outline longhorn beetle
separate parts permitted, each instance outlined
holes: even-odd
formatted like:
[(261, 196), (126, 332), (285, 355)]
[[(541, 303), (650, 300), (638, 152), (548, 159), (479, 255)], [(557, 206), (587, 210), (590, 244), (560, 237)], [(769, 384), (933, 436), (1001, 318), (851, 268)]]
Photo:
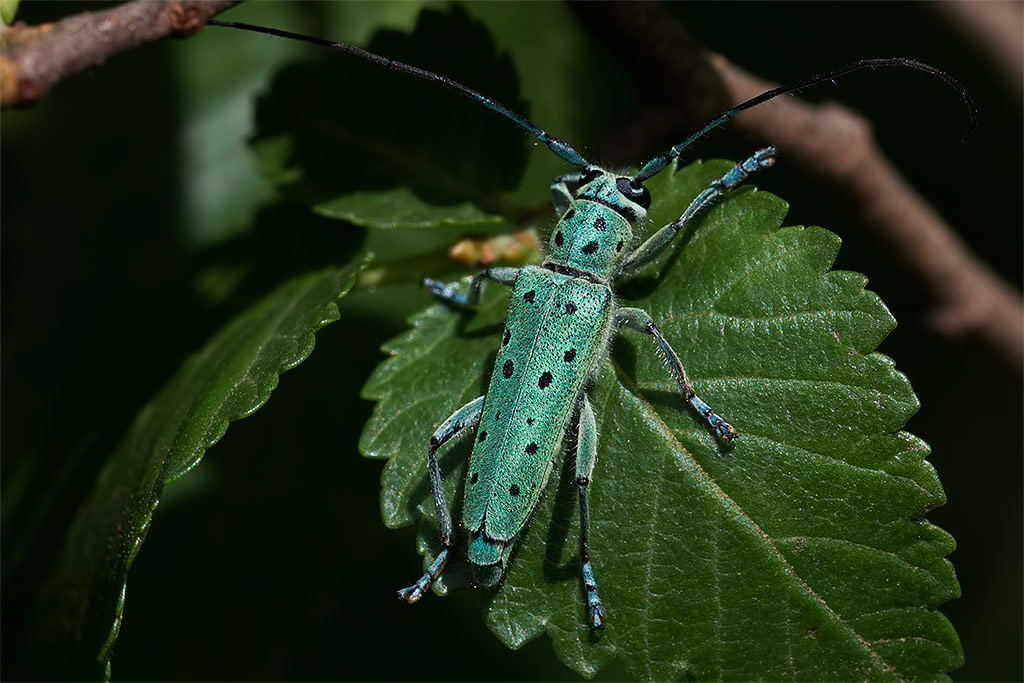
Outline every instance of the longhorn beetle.
[(525, 129), (576, 170), (557, 177), (550, 188), (558, 218), (540, 266), (491, 267), (473, 276), (468, 289), (424, 277), (423, 285), (438, 299), (461, 308), (477, 304), (485, 280), (512, 288), (506, 324), (487, 392), (449, 415), (430, 437), (427, 455), (430, 481), (440, 522), (441, 551), (414, 585), (398, 590), (398, 598), (416, 603), (444, 570), (454, 547), (454, 526), (445, 496), (436, 452), (462, 432), (477, 428), (467, 474), (461, 524), (469, 533), (468, 557), (476, 583), (492, 588), (501, 581), (517, 539), (528, 524), (564, 443), (573, 444), (580, 515), (580, 560), (590, 628), (603, 629), (606, 618), (590, 558), (590, 531), (587, 493), (598, 451), (596, 420), (586, 391), (607, 356), (610, 339), (623, 326), (650, 336), (665, 360), (686, 401), (723, 444), (736, 439), (737, 431), (696, 394), (679, 357), (646, 311), (617, 306), (612, 287), (619, 277), (643, 267), (661, 254), (692, 218), (745, 181), (750, 174), (774, 165), (775, 147), (760, 149), (703, 190), (677, 219), (638, 244), (652, 197), (643, 183), (668, 167), (697, 139), (747, 109), (777, 97), (865, 68), (899, 66), (920, 70), (939, 78), (958, 91), (970, 111), (969, 138), (976, 124), (976, 109), (967, 91), (949, 75), (932, 66), (906, 58), (865, 59), (770, 90), (719, 114), (691, 136), (644, 164), (634, 175), (621, 175), (587, 161), (577, 150), (493, 99), (444, 76), (346, 44), (250, 24), (213, 20), (210, 24), (258, 32), (329, 47), (454, 90)]

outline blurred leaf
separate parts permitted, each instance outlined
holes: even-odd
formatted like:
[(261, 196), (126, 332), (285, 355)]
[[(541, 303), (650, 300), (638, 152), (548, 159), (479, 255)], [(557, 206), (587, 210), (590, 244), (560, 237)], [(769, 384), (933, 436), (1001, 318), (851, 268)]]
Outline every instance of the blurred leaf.
[[(211, 245), (244, 231), (259, 208), (273, 199), (273, 191), (254, 165), (251, 150), (242, 142), (250, 137), (256, 96), (267, 87), (271, 73), (304, 52), (305, 45), (287, 40), (252, 40), (253, 36), (223, 28), (211, 27), (188, 42), (188, 48), (174, 51), (180, 106), (187, 125), (178, 145), (182, 166), (180, 177), (183, 183), (182, 208), (186, 237), (191, 245)], [(274, 26), (301, 24), (304, 17), (303, 7), (296, 3), (250, 3), (248, 21)]]
[[(821, 228), (780, 227), (788, 205), (774, 196), (748, 188), (735, 193), (686, 232), (658, 274), (633, 277), (617, 289), (625, 305), (645, 307), (678, 351), (699, 394), (738, 429), (740, 436), (729, 448), (719, 443), (683, 400), (650, 340), (629, 332), (622, 334), (591, 392), (600, 435), (598, 463), (591, 488), (592, 557), (609, 619), (606, 632), (589, 633), (578, 564), (577, 508), (571, 463), (559, 465), (500, 587), (484, 597), (484, 619), (493, 632), (512, 649), (547, 631), (561, 660), (585, 676), (592, 675), (616, 656), (639, 678), (852, 680), (938, 677), (963, 661), (957, 634), (935, 607), (960, 594), (947, 554), (955, 547), (950, 535), (924, 521), (924, 514), (945, 502), (924, 442), (900, 429), (919, 406), (913, 390), (887, 357), (872, 352), (896, 323), (860, 274), (831, 270), (840, 239)], [(436, 518), (426, 474), (426, 445), (433, 428), (459, 406), (484, 392), (501, 334), (507, 295), (493, 286), (477, 314), (460, 314), (437, 304), (413, 319), (413, 328), (384, 347), (389, 356), (366, 384), (363, 395), (379, 401), (360, 442), (364, 455), (389, 459), (382, 480), (383, 520), (394, 528), (421, 520), (420, 547), (430, 560), (438, 550)], [(715, 161), (658, 177), (649, 183), (655, 202), (650, 223), (660, 226), (675, 218), (696, 194), (731, 165)], [(459, 517), (468, 442), (441, 454), (446, 491)], [(466, 580), (457, 562), (449, 567), (439, 593)]]
[[(492, 214), (510, 212), (499, 194), (517, 187), (525, 166), (528, 136), (500, 116), (485, 114), (478, 105), (434, 83), (390, 71), (351, 56), (322, 50), (317, 62), (290, 66), (278, 74), (268, 95), (258, 102), (255, 147), (267, 177), (290, 197), (313, 206), (319, 213), (369, 227), (403, 227), (445, 224), (477, 226), (501, 221)], [(508, 54), (497, 54), (493, 41), (482, 25), (456, 6), (446, 13), (430, 10), (421, 13), (413, 34), (379, 30), (366, 49), (456, 79), (472, 88), (479, 88), (519, 113), (528, 114), (528, 105), (519, 98), (515, 69)], [(438, 42), (460, 44), (459, 54), (435, 49)]]
[[(529, 118), (545, 130), (568, 141), (589, 160), (599, 158), (605, 145), (626, 120), (635, 101), (633, 80), (618, 59), (602, 46), (595, 44), (594, 38), (567, 3), (474, 2), (465, 5), (473, 17), (483, 21), (501, 49), (509, 49), (514, 56), (522, 95), (530, 104)], [(543, 145), (534, 143), (528, 136), (529, 162), (522, 182), (513, 194), (513, 198), (530, 206), (548, 191), (553, 178), (567, 171), (566, 164)]]
[(17, 14), (19, 0), (0, 0), (0, 19), (4, 24), (8, 26), (12, 25)]
[(314, 348), (314, 332), (339, 318), (336, 300), (348, 292), (362, 266), (361, 262), (303, 274), (291, 279), (224, 326), (202, 350), (187, 360), (175, 378), (138, 414), (132, 427), (99, 475), (92, 494), (78, 514), (49, 587), (35, 644), (40, 670), (56, 678), (79, 679), (100, 677), (109, 663), (110, 650), (119, 629), (127, 573), (144, 538), (164, 486), (187, 473), (224, 434), (230, 422), (250, 415), (265, 403), (278, 382), (278, 376), (302, 362)]

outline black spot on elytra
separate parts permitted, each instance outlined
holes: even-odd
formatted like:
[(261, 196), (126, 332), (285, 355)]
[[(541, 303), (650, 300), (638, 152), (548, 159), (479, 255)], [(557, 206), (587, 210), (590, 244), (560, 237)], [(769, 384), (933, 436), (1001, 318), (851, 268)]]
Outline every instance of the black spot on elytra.
[(487, 432), (485, 431), (481, 431), (479, 435), (479, 439), (478, 440), (479, 442), (483, 442), (485, 441), (487, 436)]
[(523, 299), (528, 303), (533, 303), (535, 296), (535, 290), (531, 290), (524, 294)]
[(576, 349), (568, 349), (564, 354), (564, 362), (569, 363), (575, 359), (576, 355)]
[(561, 231), (556, 231), (554, 238), (555, 244), (560, 247), (564, 245), (564, 239), (563, 235)]
[(606, 228), (606, 221), (604, 217), (599, 216), (594, 220), (593, 226), (596, 230), (600, 231), (604, 231)]
[(512, 375), (514, 370), (514, 366), (513, 361), (510, 359), (504, 363), (502, 371), (504, 378), (509, 379)]
[(566, 314), (572, 314), (576, 312), (577, 308), (575, 304), (570, 302), (566, 304), (565, 309)]
[(538, 446), (535, 442), (531, 442), (525, 449), (526, 454), (535, 455), (538, 450)]
[(501, 346), (505, 346), (509, 343), (510, 339), (510, 330), (506, 329), (504, 338)]
[(496, 421), (500, 420), (501, 414), (501, 410), (497, 411), (495, 417), (495, 421)]
[(621, 251), (624, 246), (624, 242), (623, 240), (619, 240), (618, 245), (617, 243), (616, 251)]
[(470, 480), (470, 484), (474, 484), (477, 483), (478, 479), (478, 473), (474, 472)]
[(514, 484), (512, 486), (511, 484), (509, 491), (510, 495), (514, 496), (518, 496), (520, 492), (520, 489), (518, 485)]
[(572, 219), (575, 213), (575, 208), (573, 207), (568, 210), (563, 216), (562, 220), (564, 221), (568, 221)]
[(551, 372), (546, 371), (540, 376), (538, 384), (539, 388), (543, 389), (550, 385), (553, 380), (553, 376)]
[(531, 425), (535, 422), (534, 418), (530, 417), (531, 418), (527, 418), (526, 423), (527, 425)]
[(598, 250), (599, 246), (598, 241), (591, 241), (584, 246), (581, 250), (584, 254), (588, 254), (589, 255), (594, 253)]

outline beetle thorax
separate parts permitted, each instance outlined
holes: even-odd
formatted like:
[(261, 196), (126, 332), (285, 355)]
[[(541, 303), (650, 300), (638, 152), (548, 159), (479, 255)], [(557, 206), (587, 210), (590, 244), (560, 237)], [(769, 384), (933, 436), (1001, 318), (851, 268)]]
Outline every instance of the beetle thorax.
[[(580, 187), (571, 206), (559, 220), (551, 237), (546, 263), (588, 273), (601, 280), (610, 280), (617, 273), (620, 263), (631, 250), (634, 237), (646, 217), (646, 207), (624, 195), (619, 186), (622, 179), (603, 170), (596, 178)], [(646, 197), (646, 190), (641, 188)]]

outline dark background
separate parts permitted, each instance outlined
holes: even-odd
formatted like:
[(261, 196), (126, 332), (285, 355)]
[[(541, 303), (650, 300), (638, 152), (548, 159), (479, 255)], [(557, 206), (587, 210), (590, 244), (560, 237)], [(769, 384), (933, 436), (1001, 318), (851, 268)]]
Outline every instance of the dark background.
[[(196, 265), (218, 251), (269, 248), (248, 229), (257, 207), (273, 200), (244, 145), (250, 131), (251, 101), (289, 56), (312, 54), (315, 49), (209, 27), (198, 37), (148, 47), (60, 86), (35, 108), (2, 114), (3, 678), (18, 677), (18, 636), (73, 513), (137, 411), (225, 319), (223, 310), (207, 306)], [(378, 517), (379, 463), (360, 458), (355, 445), (373, 405), (359, 399), (359, 388), (382, 356), (378, 350), (426, 300), (411, 288), (358, 293), (342, 302), (343, 320), (319, 333), (315, 354), (283, 378), (271, 401), (252, 418), (238, 422), (195, 470), (167, 489), (128, 581), (124, 622), (113, 660), (113, 679), (574, 679), (554, 657), (545, 638), (509, 653), (481, 625), (473, 592), (402, 606), (391, 595), (420, 569), (412, 528), (388, 532)], [(911, 56), (948, 70), (970, 89), (982, 113), (978, 133), (967, 146), (958, 142), (967, 118), (952, 92), (896, 71), (858, 75), (808, 94), (808, 99), (837, 98), (867, 116), (885, 153), (990, 266), (1019, 288), (1022, 262), (1021, 96), (943, 15), (924, 3), (685, 3), (671, 10), (697, 40), (759, 76), (783, 82), (863, 56)], [(786, 198), (794, 206), (786, 223), (824, 225), (845, 240), (836, 267), (864, 272), (901, 324), (880, 348), (911, 379), (923, 407), (906, 428), (927, 441), (950, 502), (928, 518), (954, 535), (959, 546), (952, 555), (964, 596), (942, 608), (962, 638), (967, 664), (952, 676), (958, 680), (1019, 680), (1022, 675), (1022, 408), (1020, 378), (975, 344), (938, 337), (926, 325), (923, 293), (864, 232), (785, 171), (784, 163), (757, 179), (757, 184)], [(505, 27), (498, 42), (525, 63), (579, 73), (578, 110), (594, 110), (573, 129), (551, 131), (590, 150), (604, 144), (636, 92), (613, 57), (563, 8), (520, 7), (521, 22)], [(235, 9), (228, 17), (365, 43), (376, 23), (409, 28), (417, 16), (414, 6), (256, 4)], [(698, 157), (740, 157), (750, 151), (714, 134), (693, 151)], [(19, 18), (34, 23), (81, 11), (85, 5), (25, 5)], [(524, 76), (524, 97), (537, 99), (544, 72), (531, 65)], [(545, 105), (534, 100), (531, 113), (543, 127)], [(337, 93), (357, 104), (367, 93)], [(622, 678), (625, 672), (609, 668), (601, 677)]]

